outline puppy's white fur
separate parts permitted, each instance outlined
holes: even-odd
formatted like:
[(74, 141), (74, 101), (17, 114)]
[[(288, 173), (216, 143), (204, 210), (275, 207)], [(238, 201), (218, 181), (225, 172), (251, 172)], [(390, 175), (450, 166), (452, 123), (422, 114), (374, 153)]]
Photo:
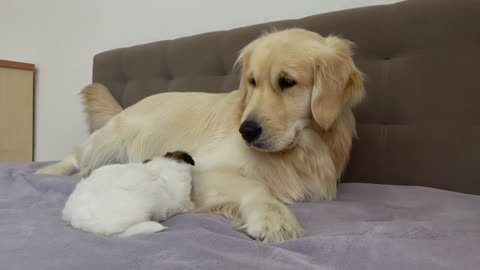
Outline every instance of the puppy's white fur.
[(194, 207), (190, 198), (191, 186), (191, 165), (171, 159), (160, 157), (143, 164), (139, 163), (107, 165), (96, 170), (88, 177), (80, 181), (68, 199), (63, 210), (63, 219), (68, 222), (74, 227), (82, 230), (108, 236), (128, 236), (143, 233), (149, 233), (161, 231), (167, 228), (156, 221), (162, 221), (175, 214), (189, 211)]

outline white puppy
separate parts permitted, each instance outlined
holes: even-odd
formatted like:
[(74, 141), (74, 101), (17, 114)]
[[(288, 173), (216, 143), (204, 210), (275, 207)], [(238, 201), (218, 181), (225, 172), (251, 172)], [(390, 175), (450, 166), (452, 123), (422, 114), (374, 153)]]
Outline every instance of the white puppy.
[(129, 236), (142, 233), (150, 233), (162, 231), (167, 228), (157, 222), (164, 220), (173, 215), (191, 210), (194, 206), (190, 198), (192, 184), (191, 167), (195, 164), (190, 155), (184, 152), (178, 151), (176, 152), (168, 153), (163, 157), (159, 157), (139, 163), (107, 165), (96, 170), (88, 177), (80, 181), (68, 199), (63, 210), (63, 219), (76, 228), (86, 231), (108, 236)]

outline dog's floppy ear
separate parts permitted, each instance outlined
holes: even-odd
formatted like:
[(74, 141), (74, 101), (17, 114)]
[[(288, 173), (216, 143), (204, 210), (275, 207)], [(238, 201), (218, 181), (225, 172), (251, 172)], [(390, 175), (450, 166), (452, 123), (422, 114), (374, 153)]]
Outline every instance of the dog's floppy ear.
[(314, 53), (315, 78), (311, 101), (311, 107), (313, 118), (321, 128), (327, 131), (345, 108), (354, 106), (362, 100), (365, 94), (363, 83), (363, 75), (356, 67), (352, 59), (352, 43), (346, 40), (334, 36), (330, 36), (318, 41), (319, 44)]
[(246, 72), (246, 67), (248, 66), (250, 58), (254, 49), (257, 45), (259, 41), (263, 36), (262, 36), (246, 45), (240, 52), (238, 57), (234, 64), (234, 69), (239, 67), (240, 71), (240, 82), (239, 89), (243, 95), (243, 100), (245, 101), (247, 97), (247, 92), (248, 80), (245, 70)]

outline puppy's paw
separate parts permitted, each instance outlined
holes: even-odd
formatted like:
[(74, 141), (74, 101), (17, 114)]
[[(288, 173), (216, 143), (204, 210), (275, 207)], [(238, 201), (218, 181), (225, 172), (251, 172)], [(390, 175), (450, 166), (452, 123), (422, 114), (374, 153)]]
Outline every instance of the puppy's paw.
[(303, 235), (303, 231), (296, 218), (287, 206), (277, 203), (267, 203), (256, 209), (253, 209), (248, 216), (246, 222), (243, 226), (243, 230), (253, 238), (263, 242), (272, 243), (276, 243), (298, 238)]

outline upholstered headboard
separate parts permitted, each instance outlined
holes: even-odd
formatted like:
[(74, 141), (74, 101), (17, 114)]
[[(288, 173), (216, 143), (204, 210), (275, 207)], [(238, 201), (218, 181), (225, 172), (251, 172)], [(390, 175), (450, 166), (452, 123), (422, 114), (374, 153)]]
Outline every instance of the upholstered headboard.
[(129, 106), (147, 96), (166, 91), (196, 91), (225, 92), (238, 88), (238, 74), (232, 70), (232, 66), (241, 48), (264, 31), (272, 28), (301, 27), (324, 35), (337, 34), (355, 42), (358, 47), (354, 61), (367, 76), (366, 88), (368, 93), (367, 101), (356, 109), (359, 139), (354, 144), (351, 160), (342, 180), (348, 182), (363, 182), (410, 185), (421, 185), (463, 192), (480, 194), (480, 8), (477, 0), (413, 0), (390, 5), (355, 9), (318, 15), (296, 20), (282, 21), (199, 35), (109, 51), (96, 55), (94, 61), (93, 81), (105, 84), (122, 106)]

